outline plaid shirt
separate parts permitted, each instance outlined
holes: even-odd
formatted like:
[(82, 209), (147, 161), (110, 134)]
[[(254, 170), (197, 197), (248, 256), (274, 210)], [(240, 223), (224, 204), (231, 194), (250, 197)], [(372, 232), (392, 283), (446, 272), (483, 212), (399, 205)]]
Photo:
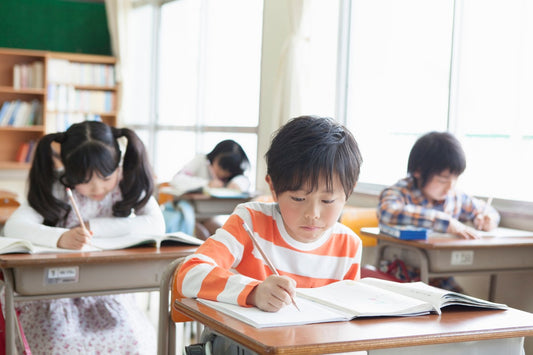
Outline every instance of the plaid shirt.
[[(408, 177), (399, 181), (394, 185), (382, 191), (378, 207), (378, 216), (380, 223), (392, 225), (412, 225), (431, 229), (437, 232), (446, 232), (451, 218), (454, 218), (462, 222), (472, 222), (478, 214), (484, 213), (486, 204), (484, 201), (471, 197), (457, 190), (450, 190), (444, 201), (440, 202), (429, 201), (423, 194), (421, 190), (416, 187), (413, 177)], [(490, 205), (487, 212), (498, 224), (500, 219), (499, 213)]]

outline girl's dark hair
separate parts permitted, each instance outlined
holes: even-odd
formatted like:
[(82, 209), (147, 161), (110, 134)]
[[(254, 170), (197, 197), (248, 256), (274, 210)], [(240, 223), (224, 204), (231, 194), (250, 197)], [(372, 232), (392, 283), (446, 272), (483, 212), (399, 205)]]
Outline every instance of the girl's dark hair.
[[(37, 145), (31, 169), (29, 175), (29, 184), (28, 201), (31, 207), (44, 217), (44, 225), (54, 226), (67, 217), (71, 209), (69, 204), (55, 198), (52, 191), (54, 183), (58, 181), (66, 187), (73, 188), (78, 184), (88, 182), (94, 173), (104, 178), (113, 173), (119, 166), (121, 159), (121, 154), (117, 138), (124, 137), (128, 140), (123, 160), (123, 170), (122, 179), (119, 184), (122, 194), (122, 200), (115, 203), (113, 207), (113, 215), (117, 217), (128, 217), (132, 211), (141, 208), (147, 203), (153, 192), (154, 186), (152, 171), (150, 167), (144, 145), (134, 131), (126, 128), (117, 128), (111, 127), (101, 122), (91, 121), (73, 124), (66, 132), (48, 134), (41, 138)], [(65, 171), (58, 173), (54, 169), (52, 146), (52, 141), (60, 144), (60, 157)]]
[(212, 165), (217, 158), (221, 168), (229, 172), (230, 174), (228, 181), (234, 177), (243, 174), (245, 170), (249, 167), (249, 161), (247, 156), (242, 147), (238, 143), (233, 140), (223, 140), (216, 145), (211, 152), (207, 154), (207, 158)]
[[(453, 174), (458, 176), (462, 174), (466, 167), (466, 161), (465, 154), (459, 141), (451, 133), (445, 132), (429, 132), (418, 139), (412, 147), (409, 157), (407, 170), (410, 175), (414, 177), (417, 185), (420, 188), (424, 187), (433, 176), (441, 173), (446, 170)], [(413, 176), (416, 171), (421, 175), (419, 179)]]
[(347, 198), (351, 195), (359, 176), (362, 159), (357, 143), (350, 131), (330, 118), (313, 116), (301, 116), (291, 120), (277, 131), (265, 156), (267, 164), (267, 173), (271, 179), (274, 189), (277, 194), (287, 191), (294, 191), (304, 188), (317, 189), (320, 176), (324, 178), (327, 190), (332, 190), (334, 174), (339, 177)]

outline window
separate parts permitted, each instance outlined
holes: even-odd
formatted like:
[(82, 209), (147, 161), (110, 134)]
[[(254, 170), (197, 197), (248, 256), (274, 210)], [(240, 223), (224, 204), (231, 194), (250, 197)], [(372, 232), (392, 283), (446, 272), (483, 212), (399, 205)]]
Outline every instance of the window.
[[(155, 171), (159, 181), (167, 181), (196, 154), (206, 154), (222, 139), (234, 139), (244, 147), (252, 166), (250, 177), (254, 186), (257, 149), (257, 132), (259, 109), (259, 101), (262, 23), (262, 0), (177, 0), (164, 2), (161, 6), (147, 5), (136, 7), (130, 28), (145, 31), (153, 27), (153, 34), (133, 35), (129, 43), (132, 53), (130, 71), (135, 78), (135, 88), (130, 94), (127, 106), (134, 107), (126, 118), (126, 124), (137, 130), (149, 148)], [(146, 53), (155, 53), (151, 57)]]
[(417, 138), (428, 131), (450, 131), (460, 139), (467, 157), (467, 169), (459, 180), (460, 188), (476, 195), (533, 201), (533, 188), (525, 189), (533, 179), (533, 99), (533, 57), (533, 7), (527, 0), (475, 0), (461, 1), (436, 0), (430, 2), (422, 0), (352, 0), (347, 114), (346, 122), (357, 138), (364, 158), (360, 181), (388, 185), (405, 176), (409, 151)]

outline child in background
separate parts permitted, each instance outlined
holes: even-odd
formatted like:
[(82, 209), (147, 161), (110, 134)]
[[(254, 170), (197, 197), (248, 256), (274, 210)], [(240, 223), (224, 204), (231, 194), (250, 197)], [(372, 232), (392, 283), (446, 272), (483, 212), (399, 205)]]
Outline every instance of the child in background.
[[(198, 155), (181, 169), (173, 178), (169, 184), (179, 190), (200, 189), (205, 187), (218, 188), (226, 188), (235, 190), (238, 192), (248, 192), (250, 187), (250, 181), (244, 174), (249, 167), (249, 160), (244, 150), (238, 143), (233, 140), (225, 140), (218, 143), (211, 152), (206, 155)], [(210, 218), (200, 221), (200, 225), (196, 225), (198, 235), (203, 236), (204, 239), (213, 234), (222, 224), (215, 218)], [(167, 232), (172, 232), (172, 230), (167, 230)]]
[[(417, 140), (411, 150), (409, 157), (407, 170), (408, 176), (382, 192), (380, 196), (378, 208), (378, 215), (380, 223), (391, 225), (411, 225), (431, 229), (437, 232), (450, 233), (466, 239), (477, 238), (476, 229), (488, 231), (497, 227), (500, 219), (499, 213), (491, 206), (456, 189), (455, 186), (459, 176), (463, 173), (466, 167), (465, 155), (460, 143), (452, 134), (445, 132), (431, 132), (424, 135)], [(451, 278), (437, 285), (443, 288), (452, 289), (457, 286)], [(472, 223), (474, 227), (468, 226), (468, 222)]]
[(181, 169), (172, 179), (171, 185), (176, 186), (178, 189), (183, 186), (210, 187), (218, 188), (223, 187), (236, 190), (240, 192), (248, 192), (250, 185), (249, 179), (244, 174), (249, 166), (249, 161), (246, 154), (241, 146), (236, 142), (232, 140), (225, 140), (218, 143), (211, 152), (206, 155), (198, 155)]
[[(250, 202), (239, 205), (224, 225), (193, 254), (185, 259), (174, 280), (173, 292), (186, 297), (197, 297), (246, 306), (255, 306), (265, 311), (274, 312), (290, 304), (296, 287), (319, 287), (342, 279), (359, 279), (362, 243), (354, 232), (338, 222), (340, 214), (358, 179), (362, 159), (355, 139), (348, 130), (331, 119), (311, 116), (303, 116), (291, 120), (277, 132), (266, 155), (267, 167), (266, 179), (275, 203)], [(207, 330), (203, 339), (213, 343), (213, 353), (233, 354), (240, 350), (238, 345)], [(243, 221), (253, 230), (257, 240), (281, 276), (274, 275), (253, 245), (252, 241), (243, 227)]]
[[(100, 122), (86, 121), (71, 126), (66, 132), (45, 135), (38, 143), (29, 176), (29, 190), (27, 200), (13, 214), (6, 223), (4, 232), (6, 236), (20, 238), (45, 246), (73, 249), (80, 249), (91, 241), (92, 236), (109, 237), (130, 233), (164, 234), (164, 222), (160, 208), (152, 195), (154, 186), (152, 174), (143, 144), (133, 130), (114, 128)], [(133, 294), (114, 295), (19, 302), (20, 320), (33, 354), (71, 353), (76, 354), (116, 353), (152, 354), (156, 351), (155, 329), (142, 311), (138, 308)], [(91, 232), (87, 233), (82, 227), (73, 210), (66, 192), (67, 187), (72, 190), (85, 224)], [(60, 144), (60, 170), (54, 167), (52, 148), (53, 141)], [(128, 139), (123, 158), (117, 141), (121, 136)]]

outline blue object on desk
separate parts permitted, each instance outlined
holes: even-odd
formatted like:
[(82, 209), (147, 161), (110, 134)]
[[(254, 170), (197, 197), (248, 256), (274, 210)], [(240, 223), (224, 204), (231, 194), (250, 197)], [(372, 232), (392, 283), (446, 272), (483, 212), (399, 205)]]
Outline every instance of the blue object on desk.
[(402, 240), (427, 240), (428, 236), (430, 230), (429, 229), (413, 226), (398, 225), (394, 226), (379, 223), (380, 232)]

